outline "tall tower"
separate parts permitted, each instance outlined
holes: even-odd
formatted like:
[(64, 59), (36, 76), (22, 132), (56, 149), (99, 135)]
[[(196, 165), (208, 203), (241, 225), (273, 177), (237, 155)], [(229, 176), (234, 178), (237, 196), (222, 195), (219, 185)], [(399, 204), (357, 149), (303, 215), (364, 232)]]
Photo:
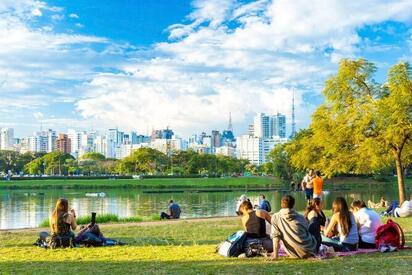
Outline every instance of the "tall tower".
[(232, 132), (233, 132), (233, 128), (232, 121), (231, 112), (229, 112), (229, 122), (227, 130), (231, 131)]
[(293, 88), (292, 104), (292, 125), (291, 138), (292, 138), (296, 135), (296, 131), (295, 114), (295, 91)]

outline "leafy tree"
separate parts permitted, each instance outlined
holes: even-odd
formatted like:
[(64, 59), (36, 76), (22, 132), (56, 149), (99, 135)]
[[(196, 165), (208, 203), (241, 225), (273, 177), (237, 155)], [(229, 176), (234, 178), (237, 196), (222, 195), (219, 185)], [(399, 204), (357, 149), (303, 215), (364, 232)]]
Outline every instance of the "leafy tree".
[(120, 161), (118, 167), (118, 171), (122, 173), (154, 173), (163, 172), (168, 164), (168, 160), (166, 155), (159, 151), (151, 148), (140, 148), (136, 150), (129, 156)]
[(280, 144), (276, 146), (275, 146), (272, 151), (268, 154), (269, 162), (267, 162), (272, 164), (270, 168), (274, 169), (271, 172), (276, 176), (282, 179), (287, 180), (291, 180), (295, 171), (290, 162), (290, 159), (288, 154), (286, 150), (285, 151), (286, 145), (287, 144)]
[(104, 155), (100, 153), (90, 152), (86, 152), (88, 153), (83, 154), (80, 159), (83, 160), (97, 161), (101, 161), (106, 159)]
[(49, 174), (54, 175), (59, 174), (67, 174), (71, 164), (70, 160), (74, 160), (74, 157), (69, 154), (65, 154), (61, 152), (54, 152), (48, 153), (41, 157), (37, 158), (26, 164), (24, 169), (27, 173), (32, 174)]
[(412, 88), (410, 71), (408, 63), (401, 63), (395, 66), (390, 70), (387, 83), (383, 86), (376, 83), (372, 78), (376, 68), (373, 64), (363, 59), (355, 60), (343, 59), (340, 64), (338, 73), (327, 80), (323, 92), (326, 101), (314, 112), (309, 129), (300, 133), (293, 142), (286, 147), (290, 157), (292, 165), (300, 169), (313, 168), (320, 170), (328, 176), (343, 173), (366, 174), (376, 173), (389, 166), (392, 161), (396, 163), (398, 179), (399, 199), (401, 203), (405, 198), (404, 173), (404, 167), (411, 163), (411, 148), (412, 128), (411, 123), (412, 109)]

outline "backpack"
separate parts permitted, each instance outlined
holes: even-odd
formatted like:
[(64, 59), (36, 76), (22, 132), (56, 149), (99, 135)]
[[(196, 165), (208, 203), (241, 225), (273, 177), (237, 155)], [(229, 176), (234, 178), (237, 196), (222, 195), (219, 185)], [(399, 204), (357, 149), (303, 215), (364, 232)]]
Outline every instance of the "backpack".
[(233, 234), (225, 241), (221, 244), (218, 250), (218, 253), (223, 256), (228, 257), (237, 257), (244, 252), (244, 244), (247, 237), (247, 235), (245, 231), (237, 231), (237, 232)]
[(48, 244), (48, 245), (51, 249), (62, 248), (70, 247), (70, 248), (74, 247), (74, 235), (72, 232), (68, 232), (65, 234), (60, 235), (54, 234), (52, 235)]
[(246, 257), (266, 256), (267, 255), (267, 251), (264, 249), (262, 240), (257, 238), (247, 238), (244, 243), (244, 247), (243, 248), (246, 255)]
[(404, 247), (405, 241), (405, 239), (403, 231), (401, 227), (397, 223), (390, 219), (388, 219), (386, 224), (382, 225), (377, 229), (376, 234), (375, 243), (378, 248), (382, 245), (389, 246), (393, 246), (399, 248), (400, 248)]

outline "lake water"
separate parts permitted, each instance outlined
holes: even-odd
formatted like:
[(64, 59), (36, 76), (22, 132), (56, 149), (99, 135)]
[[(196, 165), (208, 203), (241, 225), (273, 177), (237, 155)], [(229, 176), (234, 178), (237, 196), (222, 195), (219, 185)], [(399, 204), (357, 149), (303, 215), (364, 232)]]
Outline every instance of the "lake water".
[[(280, 199), (286, 192), (275, 191), (253, 192), (238, 191), (224, 192), (213, 192), (179, 191), (163, 193), (149, 193), (153, 190), (126, 189), (86, 190), (61, 189), (44, 191), (34, 190), (0, 190), (0, 229), (9, 229), (33, 227), (37, 227), (43, 220), (47, 219), (54, 207), (56, 201), (60, 196), (69, 199), (70, 206), (76, 210), (78, 215), (89, 215), (92, 211), (99, 214), (110, 213), (116, 214), (121, 217), (158, 215), (162, 211), (166, 210), (168, 200), (172, 198), (181, 205), (183, 218), (194, 217), (229, 216), (235, 215), (236, 202), (241, 194), (247, 194), (254, 204), (258, 204), (258, 195), (263, 192), (272, 205), (273, 212), (280, 208)], [(397, 197), (395, 185), (382, 184), (377, 187), (374, 185), (362, 191), (332, 191), (324, 196), (325, 208), (330, 209), (333, 199), (338, 196), (343, 196), (350, 202), (355, 199), (360, 199), (378, 201), (382, 195), (391, 200)], [(296, 199), (296, 209), (303, 210), (306, 204), (303, 192), (292, 192)], [(85, 195), (88, 193), (98, 193), (104, 191), (105, 197), (91, 197)]]

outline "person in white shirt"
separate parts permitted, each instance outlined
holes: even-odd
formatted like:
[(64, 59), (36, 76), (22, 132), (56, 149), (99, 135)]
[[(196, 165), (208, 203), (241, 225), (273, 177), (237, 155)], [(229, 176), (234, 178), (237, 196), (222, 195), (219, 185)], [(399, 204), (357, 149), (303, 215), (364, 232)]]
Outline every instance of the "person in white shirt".
[(409, 201), (405, 200), (400, 207), (395, 208), (394, 212), (394, 216), (397, 217), (407, 217), (412, 216), (412, 194), (410, 195), (410, 199)]
[(314, 177), (314, 170), (312, 169), (310, 169), (306, 175), (304, 177), (301, 183), (302, 192), (303, 191), (304, 191), (306, 195), (306, 198), (308, 203), (308, 205), (313, 197), (313, 185), (312, 180)]
[(379, 214), (373, 210), (369, 208), (367, 208), (365, 202), (362, 200), (354, 200), (351, 205), (352, 211), (354, 214), (356, 223), (357, 223), (359, 235), (360, 235), (358, 246), (360, 248), (376, 248), (375, 242), (376, 232), (378, 227), (382, 225), (382, 223)]

